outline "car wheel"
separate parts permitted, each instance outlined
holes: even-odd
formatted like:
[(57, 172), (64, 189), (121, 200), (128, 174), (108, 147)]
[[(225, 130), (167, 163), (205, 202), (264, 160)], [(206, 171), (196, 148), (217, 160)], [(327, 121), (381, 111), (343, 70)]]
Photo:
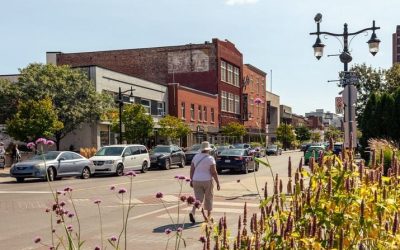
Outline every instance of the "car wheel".
[(141, 173), (142, 172), (143, 173), (147, 172), (148, 168), (148, 164), (145, 160), (142, 165)]
[(242, 169), (242, 173), (244, 174), (248, 174), (249, 173), (248, 164), (244, 164)]
[(181, 161), (178, 165), (181, 169), (182, 168), (185, 166), (186, 161), (184, 157), (183, 158), (182, 156)]
[(116, 176), (122, 176), (124, 171), (123, 165), (122, 164), (118, 164), (116, 171)]
[(164, 168), (165, 170), (169, 170), (171, 166), (171, 162), (170, 159), (166, 159), (165, 162)]
[(87, 167), (85, 167), (82, 171), (81, 177), (82, 179), (86, 179), (90, 178), (91, 172), (90, 174), (90, 169)]
[(54, 168), (50, 167), (49, 169), (48, 167), (46, 179), (51, 182), (52, 181), (56, 180), (55, 179), (56, 174), (54, 170)]
[(20, 183), (24, 182), (24, 179), (26, 178), (21, 177), (17, 177), (16, 180), (19, 184)]

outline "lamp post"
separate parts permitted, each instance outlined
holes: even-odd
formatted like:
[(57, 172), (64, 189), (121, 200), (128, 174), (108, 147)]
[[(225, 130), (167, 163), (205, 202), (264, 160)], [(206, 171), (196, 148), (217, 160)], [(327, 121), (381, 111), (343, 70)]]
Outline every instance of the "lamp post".
[(115, 101), (119, 104), (119, 144), (122, 144), (123, 140), (122, 127), (122, 110), (124, 103), (123, 99), (122, 98), (122, 94), (130, 91), (129, 100), (131, 102), (135, 101), (134, 100), (133, 93), (134, 90), (132, 85), (130, 90), (122, 91), (121, 92), (121, 87), (119, 87), (118, 98), (119, 99)]
[[(323, 50), (325, 46), (321, 41), (320, 35), (331, 36), (338, 38), (339, 37), (343, 37), (343, 51), (339, 55), (340, 60), (344, 66), (344, 80), (342, 84), (345, 89), (348, 98), (347, 103), (347, 113), (345, 110), (345, 120), (347, 120), (349, 130), (348, 128), (347, 142), (351, 145), (350, 141), (352, 137), (353, 131), (353, 123), (354, 118), (352, 114), (352, 110), (353, 104), (356, 100), (352, 96), (352, 91), (354, 80), (350, 78), (350, 73), (348, 70), (348, 64), (352, 61), (352, 57), (349, 50), (349, 44), (353, 38), (359, 34), (369, 31), (372, 31), (372, 34), (370, 38), (367, 42), (369, 46), (369, 51), (374, 57), (379, 50), (379, 45), (380, 41), (375, 34), (375, 30), (381, 29), (375, 26), (375, 21), (373, 21), (372, 27), (367, 28), (360, 30), (356, 32), (349, 33), (347, 23), (344, 24), (344, 28), (343, 33), (335, 33), (320, 31), (320, 24), (322, 20), (322, 14), (318, 13), (314, 19), (317, 25), (317, 32), (310, 33), (310, 35), (315, 35), (317, 36), (315, 44), (312, 46), (314, 50), (314, 55), (319, 61), (323, 54)], [(352, 38), (349, 43), (349, 37), (354, 37)]]

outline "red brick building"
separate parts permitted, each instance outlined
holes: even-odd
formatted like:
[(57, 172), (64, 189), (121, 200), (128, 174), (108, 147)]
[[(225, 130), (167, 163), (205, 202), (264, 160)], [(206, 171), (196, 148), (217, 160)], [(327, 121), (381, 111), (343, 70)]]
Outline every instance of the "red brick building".
[(180, 118), (188, 124), (190, 125), (192, 132), (182, 143), (184, 147), (207, 140), (213, 143), (216, 143), (215, 139), (219, 131), (218, 122), (219, 113), (218, 104), (218, 95), (201, 91), (181, 85), (178, 83), (170, 83), (168, 86), (169, 110), (170, 115)]
[(243, 66), (243, 56), (233, 43), (227, 40), (223, 41), (214, 38), (211, 43), (207, 41), (202, 44), (192, 44), (152, 48), (130, 49), (106, 51), (71, 53), (47, 53), (48, 61), (58, 64), (67, 64), (74, 67), (92, 65), (100, 66), (111, 70), (157, 83), (166, 84), (173, 82), (178, 82), (182, 85), (191, 88), (212, 94), (218, 94), (219, 98), (218, 111), (219, 115), (216, 122), (221, 126), (226, 124), (231, 121), (241, 122), (241, 106), (240, 102)]
[(243, 68), (244, 83), (243, 88), (243, 116), (244, 124), (249, 134), (249, 141), (260, 141), (260, 132), (263, 139), (265, 138), (266, 118), (266, 79), (267, 73), (250, 64), (245, 64)]
[(396, 33), (393, 33), (392, 37), (393, 55), (393, 64), (398, 63), (400, 63), (400, 25), (397, 25), (396, 29)]

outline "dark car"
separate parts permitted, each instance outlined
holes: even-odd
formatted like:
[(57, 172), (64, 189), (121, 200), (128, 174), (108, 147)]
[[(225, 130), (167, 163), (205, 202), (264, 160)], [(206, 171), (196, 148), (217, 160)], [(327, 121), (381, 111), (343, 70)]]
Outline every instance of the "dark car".
[(251, 145), (246, 143), (236, 143), (238, 144), (234, 144), (233, 147), (239, 149), (251, 149)]
[(151, 167), (156, 167), (168, 170), (173, 165), (177, 165), (182, 168), (185, 166), (185, 155), (181, 148), (175, 145), (158, 145), (151, 151), (150, 156)]
[[(196, 154), (200, 153), (201, 144), (195, 144), (191, 146), (185, 153), (186, 164), (191, 164), (191, 162), (193, 158)], [(211, 146), (212, 150), (210, 150), (209, 154), (215, 158), (216, 156), (217, 149), (213, 144), (209, 145)]]
[(216, 162), (217, 173), (221, 174), (223, 170), (228, 169), (234, 171), (240, 171), (243, 173), (247, 174), (250, 169), (254, 171), (258, 171), (259, 165), (254, 160), (254, 156), (250, 155), (248, 150), (244, 149), (229, 149), (224, 151), (217, 157)]
[(58, 178), (76, 176), (85, 179), (89, 178), (95, 171), (95, 168), (93, 162), (84, 157), (79, 154), (69, 151), (50, 151), (43, 154), (33, 156), (32, 158), (15, 164), (10, 168), (10, 176), (16, 178), (17, 182), (23, 182), (27, 178), (33, 178), (48, 179), (50, 182)]
[(228, 149), (232, 149), (234, 147), (231, 145), (224, 145), (222, 146), (217, 146), (216, 149), (216, 154), (217, 156), (220, 155), (221, 152)]
[(334, 146), (333, 150), (334, 154), (338, 155), (342, 152), (343, 144), (344, 143), (335, 143)]
[(266, 154), (269, 155), (281, 155), (282, 153), (282, 149), (277, 145), (268, 145), (266, 149)]

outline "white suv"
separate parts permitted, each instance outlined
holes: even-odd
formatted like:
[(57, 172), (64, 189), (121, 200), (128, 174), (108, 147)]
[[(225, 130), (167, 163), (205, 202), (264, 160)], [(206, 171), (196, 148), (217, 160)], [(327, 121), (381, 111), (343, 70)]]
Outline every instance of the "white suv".
[(141, 170), (143, 173), (147, 171), (150, 165), (149, 154), (145, 146), (133, 144), (134, 145), (117, 145), (105, 146), (101, 148), (94, 156), (89, 159), (93, 161), (95, 168), (95, 173), (98, 174), (104, 173), (109, 174), (114, 174), (118, 176), (123, 175), (124, 171), (135, 170)]

